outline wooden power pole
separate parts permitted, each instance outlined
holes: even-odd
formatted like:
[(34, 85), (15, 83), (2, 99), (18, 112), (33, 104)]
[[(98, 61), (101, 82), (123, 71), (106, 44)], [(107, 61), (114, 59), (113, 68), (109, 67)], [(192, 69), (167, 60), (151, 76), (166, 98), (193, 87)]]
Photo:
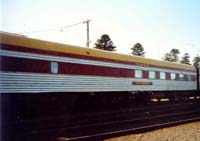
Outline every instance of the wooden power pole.
[(87, 29), (87, 38), (86, 47), (89, 47), (90, 42), (89, 35), (89, 22), (92, 20), (87, 20), (82, 23), (86, 23)]

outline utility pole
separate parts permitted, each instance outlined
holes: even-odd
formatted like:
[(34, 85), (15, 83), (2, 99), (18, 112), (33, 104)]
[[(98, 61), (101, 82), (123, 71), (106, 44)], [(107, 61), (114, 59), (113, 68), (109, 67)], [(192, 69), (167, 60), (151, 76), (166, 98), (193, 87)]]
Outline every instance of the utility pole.
[(86, 47), (89, 47), (90, 40), (89, 37), (89, 22), (92, 20), (87, 19), (87, 20), (82, 23), (86, 23), (87, 29), (87, 38)]
[(200, 62), (198, 63), (197, 64), (196, 68), (197, 72), (197, 94), (200, 94)]

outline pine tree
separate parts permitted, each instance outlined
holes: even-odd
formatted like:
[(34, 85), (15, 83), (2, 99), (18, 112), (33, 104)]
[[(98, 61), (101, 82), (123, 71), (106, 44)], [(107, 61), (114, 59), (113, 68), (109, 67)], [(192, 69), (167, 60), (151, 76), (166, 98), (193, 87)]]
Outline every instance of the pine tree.
[(145, 54), (143, 46), (139, 43), (137, 43), (130, 49), (132, 50), (131, 54), (134, 55), (139, 56), (143, 56), (143, 58)]
[(163, 58), (164, 62), (165, 61), (173, 62), (173, 58), (172, 54), (168, 53), (167, 52)]
[(200, 67), (200, 56), (198, 54), (193, 60), (193, 65), (196, 67)]
[(104, 50), (112, 51), (116, 51), (115, 47), (116, 49), (116, 46), (112, 43), (114, 42), (110, 39), (109, 35), (105, 34), (103, 34), (99, 40), (98, 38), (95, 44), (94, 48)]
[(172, 49), (168, 54), (167, 52), (163, 58), (164, 61), (174, 62), (178, 62), (179, 60), (178, 54), (180, 54), (180, 51), (177, 49)]
[(190, 55), (187, 53), (185, 53), (182, 57), (181, 61), (180, 62), (180, 63), (185, 64), (191, 65), (190, 62)]

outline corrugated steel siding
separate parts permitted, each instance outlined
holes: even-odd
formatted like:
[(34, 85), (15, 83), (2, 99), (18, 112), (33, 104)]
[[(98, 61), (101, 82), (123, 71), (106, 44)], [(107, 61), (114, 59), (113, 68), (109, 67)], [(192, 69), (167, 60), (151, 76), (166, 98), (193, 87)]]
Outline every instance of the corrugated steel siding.
[[(1, 72), (0, 75), (0, 89), (1, 93), (21, 93), (56, 92), (83, 92), (116, 91), (139, 91), (172, 90), (196, 90), (196, 83), (194, 82), (188, 81), (178, 81), (180, 82), (174, 81), (152, 80), (143, 79), (137, 80), (139, 79), (122, 78), (100, 77), (85, 76), (65, 75), (49, 75), (29, 73), (5, 73)], [(133, 87), (132, 82), (151, 82), (154, 84), (145, 86), (144, 85), (138, 86), (134, 86)]]

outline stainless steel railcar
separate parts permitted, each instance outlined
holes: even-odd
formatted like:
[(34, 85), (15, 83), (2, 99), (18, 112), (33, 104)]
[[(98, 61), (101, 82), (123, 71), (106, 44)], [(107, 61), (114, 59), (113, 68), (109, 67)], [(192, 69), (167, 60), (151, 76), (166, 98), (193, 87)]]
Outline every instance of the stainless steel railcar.
[(196, 70), (193, 66), (175, 63), (161, 61), (134, 56), (115, 53), (93, 49), (74, 46), (39, 40), (33, 39), (23, 36), (6, 33), (0, 33), (0, 42), (1, 46), (0, 53), (1, 60), (0, 71), (0, 92), (6, 97), (15, 96), (16, 99), (24, 99), (25, 96), (29, 102), (41, 103), (37, 101), (52, 102), (61, 103), (64, 105), (75, 102), (80, 103), (87, 97), (97, 95), (96, 99), (103, 99), (103, 101), (115, 101), (115, 99), (119, 99), (123, 100), (134, 95), (143, 95), (147, 96), (147, 99), (158, 98), (158, 99), (167, 98), (174, 100), (178, 97), (188, 98), (196, 94), (198, 88), (197, 83), (197, 74)]

